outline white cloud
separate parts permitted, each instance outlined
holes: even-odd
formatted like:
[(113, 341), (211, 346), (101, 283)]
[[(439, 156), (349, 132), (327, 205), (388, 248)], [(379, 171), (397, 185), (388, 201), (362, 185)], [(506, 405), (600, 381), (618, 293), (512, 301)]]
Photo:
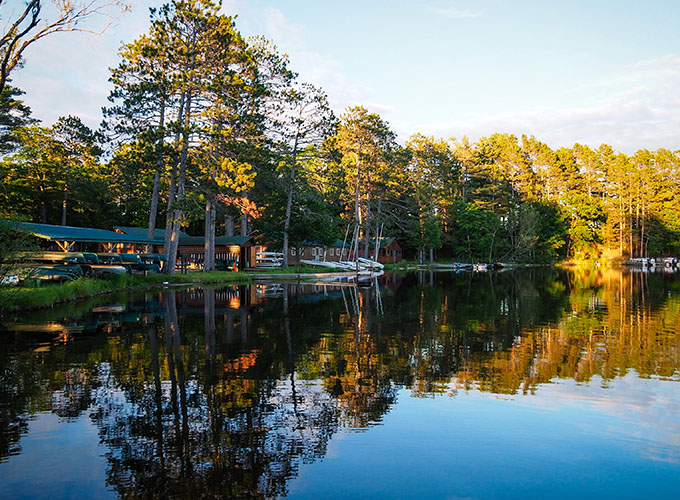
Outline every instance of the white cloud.
[(302, 30), (297, 26), (290, 22), (279, 9), (272, 7), (268, 7), (263, 9), (261, 16), (263, 26), (263, 30), (267, 37), (272, 39), (278, 44), (280, 40), (292, 49), (297, 49), (304, 46)]
[(676, 94), (680, 84), (680, 56), (671, 55), (624, 67), (607, 78), (573, 90), (576, 98), (597, 95), (596, 104), (588, 107), (568, 108), (554, 106), (537, 108), (525, 111), (507, 112), (484, 116), (469, 116), (450, 122), (421, 124), (421, 132), (446, 137), (458, 137), (467, 136), (473, 140), (497, 132), (534, 135), (552, 147), (570, 146), (577, 142), (597, 147), (604, 142), (623, 152), (631, 153), (638, 149), (679, 148), (680, 126), (680, 97)]
[[(528, 109), (511, 111), (500, 109), (497, 113), (456, 115), (452, 104), (449, 120), (435, 122), (426, 117), (434, 111), (425, 105), (420, 109), (411, 109), (409, 116), (401, 116), (403, 102), (387, 100), (386, 95), (401, 95), (400, 99), (409, 99), (404, 93), (398, 94), (398, 82), (386, 81), (369, 87), (361, 77), (351, 77), (347, 67), (334, 54), (325, 52), (323, 47), (309, 46), (308, 28), (287, 18), (283, 11), (274, 7), (260, 7), (238, 0), (229, 0), (222, 8), (228, 14), (241, 13), (236, 24), (247, 33), (265, 34), (291, 57), (291, 68), (299, 73), (300, 79), (322, 87), (328, 95), (331, 106), (340, 114), (347, 106), (360, 104), (382, 115), (403, 139), (416, 132), (443, 137), (468, 137), (473, 140), (497, 132), (534, 135), (553, 147), (570, 146), (578, 141), (595, 147), (604, 142), (628, 154), (640, 148), (656, 149), (662, 147), (678, 150), (680, 133), (680, 55), (672, 54), (621, 67), (605, 77), (584, 82), (561, 94), (555, 93), (552, 103)], [(109, 68), (118, 64), (117, 50), (121, 42), (131, 42), (148, 28), (148, 6), (160, 2), (143, 0), (134, 2), (133, 12), (125, 15), (117, 25), (101, 36), (73, 33), (57, 34), (30, 47), (26, 55), (27, 65), (13, 74), (15, 84), (26, 91), (25, 100), (33, 109), (35, 115), (49, 125), (61, 115), (74, 114), (83, 118), (88, 125), (96, 127), (101, 119), (100, 108), (107, 104)], [(481, 13), (454, 5), (431, 9), (462, 17), (474, 17)], [(436, 107), (440, 110), (448, 106), (443, 95)], [(574, 106), (564, 102), (588, 104)]]

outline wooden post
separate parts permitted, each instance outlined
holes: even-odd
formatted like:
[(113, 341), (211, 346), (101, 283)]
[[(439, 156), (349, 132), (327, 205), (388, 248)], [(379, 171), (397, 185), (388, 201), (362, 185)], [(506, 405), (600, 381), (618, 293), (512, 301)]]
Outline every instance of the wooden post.
[(60, 242), (62, 241), (55, 241), (55, 242), (63, 252), (71, 252), (75, 243), (76, 242), (70, 242), (66, 241)]

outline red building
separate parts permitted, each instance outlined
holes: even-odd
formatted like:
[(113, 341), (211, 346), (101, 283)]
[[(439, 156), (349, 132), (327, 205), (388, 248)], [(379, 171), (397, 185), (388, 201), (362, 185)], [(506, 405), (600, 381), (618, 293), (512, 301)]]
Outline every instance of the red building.
[[(289, 248), (289, 262), (291, 265), (299, 262), (299, 260), (342, 261), (349, 260), (350, 254), (350, 244), (337, 241), (335, 244), (327, 248), (320, 244), (316, 243), (306, 243), (303, 247), (297, 248), (293, 247)], [(395, 237), (383, 237), (378, 253), (378, 262), (385, 264), (398, 263), (403, 259), (402, 249), (399, 243)], [(373, 259), (375, 252), (375, 243), (369, 245), (368, 258)], [(359, 253), (360, 257), (364, 255), (362, 246), (360, 246)]]

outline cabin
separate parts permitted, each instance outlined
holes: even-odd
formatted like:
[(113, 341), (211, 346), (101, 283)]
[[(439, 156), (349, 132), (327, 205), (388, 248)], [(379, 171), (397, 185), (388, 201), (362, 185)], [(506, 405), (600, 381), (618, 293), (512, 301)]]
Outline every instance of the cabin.
[[(378, 262), (384, 264), (388, 264), (401, 262), (403, 258), (402, 249), (398, 241), (395, 237), (382, 237), (380, 247), (378, 253)], [(333, 261), (348, 260), (351, 248), (350, 244), (342, 242), (338, 240), (329, 250), (327, 260)], [(368, 253), (368, 258), (373, 260), (375, 252), (375, 240), (373, 240), (369, 246)], [(359, 256), (364, 256), (363, 245), (360, 245), (359, 252)]]
[[(255, 243), (251, 236), (215, 236), (215, 264), (217, 269), (233, 269), (234, 265), (241, 270), (255, 266), (257, 252), (265, 251), (266, 247)], [(204, 236), (192, 236), (180, 231), (178, 249), (178, 264), (189, 269), (202, 269), (204, 264), (205, 242)], [(156, 229), (154, 233), (153, 253), (165, 253), (164, 243), (165, 235), (165, 229)], [(123, 226), (115, 226), (114, 230), (123, 234), (132, 235), (146, 235), (148, 229)]]
[(335, 262), (348, 260), (349, 255), (351, 247), (349, 243), (338, 240), (328, 249), (327, 260)]
[[(378, 262), (385, 264), (389, 264), (401, 262), (403, 258), (402, 248), (398, 241), (395, 237), (382, 237), (378, 253)], [(373, 244), (369, 246), (369, 259), (374, 259), (375, 251), (375, 245)]]
[[(299, 260), (342, 261), (349, 260), (351, 248), (349, 243), (338, 240), (331, 246), (327, 248), (320, 244), (315, 242), (305, 242), (303, 246), (298, 248), (294, 247), (289, 247), (289, 263), (293, 264), (299, 262)], [(395, 237), (382, 237), (381, 244), (378, 254), (378, 262), (384, 264), (401, 262), (403, 258), (402, 248)], [(370, 259), (374, 259), (375, 249), (374, 239), (369, 248), (368, 254)], [(363, 256), (363, 246), (360, 245), (359, 256)]]
[(301, 260), (317, 260), (321, 261), (330, 259), (324, 258), (324, 254), (328, 249), (321, 244), (316, 242), (304, 242), (302, 246), (300, 247), (293, 245), (288, 248), (288, 259), (289, 265), (295, 265)]

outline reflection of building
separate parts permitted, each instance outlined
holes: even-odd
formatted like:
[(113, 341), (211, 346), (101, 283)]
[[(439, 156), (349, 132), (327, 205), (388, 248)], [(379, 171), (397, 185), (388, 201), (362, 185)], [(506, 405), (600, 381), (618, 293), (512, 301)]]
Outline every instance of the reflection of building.
[(388, 288), (394, 293), (398, 291), (402, 284), (403, 280), (403, 275), (390, 273), (387, 273), (378, 277), (378, 282), (381, 287)]
[(176, 292), (177, 304), (179, 310), (185, 313), (203, 313), (205, 300), (206, 291), (209, 291), (214, 297), (214, 310), (215, 314), (232, 314), (237, 310), (246, 310), (257, 303), (261, 300), (258, 296), (256, 286), (249, 285), (232, 285), (217, 289), (193, 288)]

